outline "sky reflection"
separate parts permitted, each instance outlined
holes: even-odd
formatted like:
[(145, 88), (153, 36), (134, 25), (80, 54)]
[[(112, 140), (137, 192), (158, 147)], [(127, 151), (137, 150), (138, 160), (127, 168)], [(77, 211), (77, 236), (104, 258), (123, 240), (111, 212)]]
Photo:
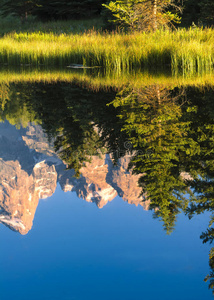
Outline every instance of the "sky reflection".
[(179, 215), (177, 225), (172, 235), (166, 235), (161, 223), (157, 220), (153, 220), (151, 212), (127, 203), (118, 197), (101, 209), (97, 208), (95, 204), (89, 203), (76, 197), (75, 193), (64, 193), (58, 185), (55, 194), (46, 201), (40, 201), (36, 213), (32, 230), (25, 236), (15, 233), (1, 224), (0, 229), (1, 238), (0, 275), (0, 285), (2, 299), (64, 299), (152, 299), (213, 299), (212, 294), (207, 285), (203, 280), (209, 271), (208, 260), (209, 248), (208, 244), (203, 245), (199, 237), (201, 233), (207, 225), (209, 218), (208, 214), (196, 216), (190, 221), (183, 214)]

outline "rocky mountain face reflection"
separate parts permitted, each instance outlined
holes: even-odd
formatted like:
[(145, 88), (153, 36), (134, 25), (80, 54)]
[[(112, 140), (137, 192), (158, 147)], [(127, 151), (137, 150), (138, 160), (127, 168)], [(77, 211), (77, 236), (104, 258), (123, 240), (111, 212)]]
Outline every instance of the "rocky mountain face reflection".
[(58, 182), (64, 192), (76, 192), (77, 196), (89, 202), (94, 202), (100, 209), (118, 195), (130, 204), (141, 205), (147, 210), (149, 206), (149, 201), (142, 202), (142, 197), (139, 197), (141, 191), (137, 184), (138, 180), (138, 175), (132, 175), (127, 170), (130, 159), (128, 155), (121, 158), (116, 166), (113, 165), (113, 161), (110, 155), (102, 154), (98, 157), (93, 157), (91, 162), (86, 163), (80, 170), (81, 175), (78, 179), (74, 177), (74, 170), (65, 170), (66, 166), (57, 156), (50, 142), (39, 125), (30, 124), (25, 128), (16, 129), (16, 127), (6, 122), (0, 124), (0, 222), (11, 229), (25, 235), (31, 229), (35, 213), (39, 200), (48, 198), (54, 193)]

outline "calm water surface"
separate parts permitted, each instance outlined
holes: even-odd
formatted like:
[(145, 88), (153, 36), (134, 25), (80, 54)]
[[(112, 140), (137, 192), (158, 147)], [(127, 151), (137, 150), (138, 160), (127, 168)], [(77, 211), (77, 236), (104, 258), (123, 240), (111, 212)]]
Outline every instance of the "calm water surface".
[(182, 215), (179, 218), (176, 229), (169, 237), (163, 230), (160, 223), (152, 219), (151, 212), (146, 212), (142, 209), (123, 202), (118, 196), (101, 211), (94, 205), (76, 197), (74, 193), (63, 193), (59, 186), (54, 195), (47, 200), (39, 203), (32, 230), (25, 236), (16, 234), (1, 225), (1, 257), (0, 261), (1, 269), (1, 291), (2, 299), (36, 299), (40, 298), (45, 299), (106, 299), (113, 298), (136, 299), (141, 298), (156, 299), (158, 294), (161, 299), (212, 299), (211, 292), (203, 281), (204, 276), (209, 272), (208, 263), (209, 245), (202, 245), (199, 235), (207, 223), (208, 215), (197, 217), (190, 221)]
[(1, 299), (136, 299), (212, 299), (212, 289), (208, 289), (209, 282), (204, 282), (205, 275), (212, 274), (212, 251), (210, 243), (213, 236), (212, 226), (207, 232), (213, 205), (213, 117), (213, 88), (167, 88), (157, 84), (139, 89), (126, 87), (122, 90), (95, 90), (63, 82), (50, 84), (32, 83), (1, 84), (0, 163), (0, 234), (1, 238), (0, 253), (0, 281)]

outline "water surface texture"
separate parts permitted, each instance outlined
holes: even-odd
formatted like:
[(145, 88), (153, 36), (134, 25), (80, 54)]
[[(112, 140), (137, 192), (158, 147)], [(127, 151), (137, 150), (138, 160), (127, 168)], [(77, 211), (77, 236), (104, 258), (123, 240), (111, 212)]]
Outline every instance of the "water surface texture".
[(211, 84), (180, 84), (170, 78), (148, 81), (125, 82), (121, 85), (107, 86), (93, 76), (91, 83), (82, 79), (39, 81), (1, 81), (0, 116), (0, 234), (2, 242), (0, 248), (0, 286), (2, 299), (113, 299), (212, 299), (213, 261), (214, 250), (210, 244), (213, 240), (212, 213), (214, 194), (213, 178), (214, 172), (214, 92)]

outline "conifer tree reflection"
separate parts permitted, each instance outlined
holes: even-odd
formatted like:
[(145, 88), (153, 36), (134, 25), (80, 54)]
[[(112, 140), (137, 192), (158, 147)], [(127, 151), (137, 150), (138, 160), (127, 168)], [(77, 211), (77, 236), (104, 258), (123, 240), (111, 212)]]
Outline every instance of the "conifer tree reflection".
[(31, 99), (35, 93), (34, 86), (24, 83), (13, 84), (9, 84), (2, 82), (0, 85), (0, 122), (4, 122), (6, 120), (10, 122), (10, 124), (14, 125), (18, 128), (27, 126), (29, 122), (33, 122), (37, 124), (42, 122), (36, 117), (36, 111), (33, 109)]
[(3, 111), (5, 106), (7, 102), (8, 100), (9, 102), (9, 93), (10, 89), (9, 84), (8, 84), (5, 82), (1, 82), (0, 85), (0, 98), (1, 110)]
[[(190, 219), (195, 213), (198, 214), (202, 213), (205, 211), (210, 211), (211, 213), (209, 225), (206, 231), (202, 233), (200, 237), (203, 241), (203, 243), (207, 243), (208, 241), (211, 245), (212, 244), (214, 239), (214, 226), (213, 228), (214, 220), (214, 201), (213, 184), (213, 180), (211, 184), (212, 186), (212, 192), (208, 189), (209, 190), (208, 194), (202, 196), (200, 200), (201, 201), (196, 201), (199, 203), (195, 204), (192, 204), (189, 210), (186, 210), (190, 213), (189, 214)], [(214, 294), (214, 247), (212, 247), (209, 253), (209, 259), (210, 273), (206, 276), (204, 280), (205, 282), (209, 282), (209, 288), (213, 290), (213, 296)], [(207, 199), (206, 195), (207, 197), (209, 193), (209, 197)]]
[(203, 280), (206, 282), (209, 281), (209, 288), (213, 290), (212, 292), (214, 296), (214, 247), (212, 247), (209, 254), (209, 262), (210, 270), (210, 274), (206, 276), (207, 277)]
[(121, 131), (121, 121), (118, 122), (117, 111), (114, 107), (108, 107), (105, 105), (115, 97), (115, 92), (91, 91), (85, 89), (81, 89), (68, 87), (64, 87), (65, 94), (63, 107), (65, 111), (64, 112), (64, 119), (60, 118), (60, 124), (54, 134), (55, 140), (55, 148), (60, 158), (67, 163), (68, 168), (74, 168), (77, 177), (81, 168), (87, 162), (91, 161), (92, 156), (99, 155), (103, 153), (116, 153), (116, 149), (118, 149), (124, 139), (124, 135)]
[(133, 150), (137, 150), (134, 154), (130, 165), (133, 169), (133, 173), (142, 175), (138, 184), (142, 187), (142, 193), (146, 193), (148, 198), (151, 200), (150, 208), (155, 210), (155, 216), (163, 220), (165, 229), (170, 233), (173, 229), (177, 215), (180, 209), (184, 209), (187, 204), (185, 194), (188, 190), (185, 180), (181, 175), (183, 168), (180, 157), (188, 155), (192, 149), (196, 148), (196, 144), (193, 139), (189, 137), (190, 122), (182, 119), (182, 111), (183, 93), (179, 92), (176, 94), (164, 87), (158, 85), (154, 85), (140, 89), (134, 89), (129, 87), (120, 92), (113, 102), (114, 106), (121, 109), (120, 117), (125, 123), (123, 130), (127, 133), (133, 146)]
[[(214, 238), (214, 226), (213, 228), (214, 220), (214, 182), (213, 177), (211, 178), (208, 174), (204, 174), (203, 179), (200, 175), (198, 179), (194, 179), (191, 184), (192, 188), (194, 188), (195, 193), (198, 193), (196, 197), (192, 198), (189, 206), (187, 210), (190, 219), (196, 214), (200, 214), (206, 211), (211, 212), (210, 221), (207, 230), (201, 234), (200, 238), (203, 240), (203, 244), (208, 242), (212, 245)], [(209, 281), (209, 288), (213, 289), (213, 295), (214, 293), (214, 247), (212, 247), (209, 254), (209, 258), (210, 274), (206, 276), (205, 281)]]
[[(201, 234), (200, 238), (203, 240), (203, 243), (213, 243), (214, 237), (214, 226), (213, 228), (214, 220), (214, 149), (214, 113), (213, 90), (210, 88), (203, 91), (197, 89), (187, 91), (191, 97), (188, 109), (190, 112), (191, 126), (191, 130), (190, 130), (192, 138), (197, 142), (198, 147), (198, 151), (192, 155), (191, 160), (187, 161), (187, 167), (190, 171), (193, 177), (188, 182), (194, 196), (191, 197), (189, 205), (186, 211), (190, 219), (196, 214), (200, 214), (206, 211), (211, 213), (210, 220), (207, 230)], [(205, 279), (205, 281), (209, 281), (209, 286), (213, 291), (214, 295), (214, 248), (211, 248), (209, 256), (210, 274)]]

